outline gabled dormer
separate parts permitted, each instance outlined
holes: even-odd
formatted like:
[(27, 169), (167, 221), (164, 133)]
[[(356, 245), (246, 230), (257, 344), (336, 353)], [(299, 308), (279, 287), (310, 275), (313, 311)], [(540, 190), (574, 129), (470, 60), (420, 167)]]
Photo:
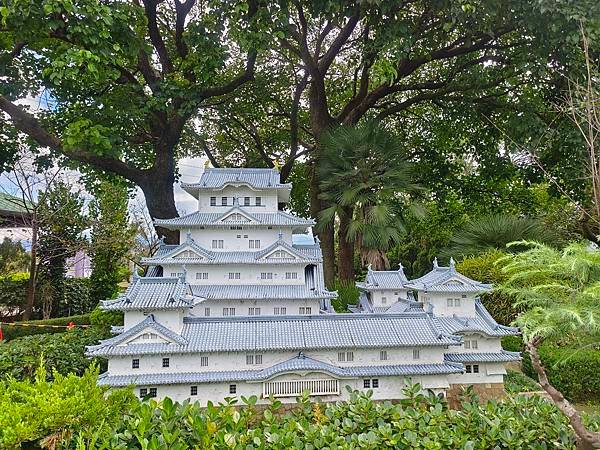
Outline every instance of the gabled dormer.
[[(313, 258), (307, 257), (307, 254), (299, 251), (283, 239), (282, 233), (279, 233), (278, 240), (260, 252), (256, 252), (255, 257), (256, 260), (262, 260), (271, 261), (275, 263), (284, 259), (287, 262), (294, 260), (301, 261), (312, 260)], [(320, 261), (320, 258), (314, 258), (315, 263), (316, 262)]]
[(244, 225), (257, 224), (261, 221), (248, 212), (244, 210), (237, 206), (235, 206), (225, 213), (214, 222), (216, 223), (237, 225), (239, 224)]

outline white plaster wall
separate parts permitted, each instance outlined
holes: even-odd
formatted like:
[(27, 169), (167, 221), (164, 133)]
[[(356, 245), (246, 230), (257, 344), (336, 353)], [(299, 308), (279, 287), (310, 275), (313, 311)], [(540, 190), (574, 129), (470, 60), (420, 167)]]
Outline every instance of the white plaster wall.
[[(166, 327), (178, 333), (180, 332), (183, 325), (183, 317), (185, 313), (184, 310), (156, 310), (151, 312), (154, 316), (155, 320)], [(124, 311), (124, 329), (126, 330), (136, 325), (147, 317), (149, 313), (140, 311)]]
[(261, 307), (261, 315), (274, 315), (274, 307), (286, 307), (286, 315), (296, 315), (300, 313), (299, 307), (311, 307), (311, 314), (318, 314), (320, 307), (320, 299), (299, 300), (291, 299), (284, 300), (278, 299), (265, 299), (263, 300), (208, 300), (193, 307), (190, 312), (190, 315), (201, 317), (206, 316), (205, 312), (205, 308), (210, 308), (210, 317), (222, 317), (223, 307), (235, 308), (235, 315), (248, 315), (248, 308), (253, 307)]
[[(174, 400), (181, 402), (187, 399), (198, 402), (204, 407), (209, 400), (214, 403), (223, 401), (227, 397), (235, 397), (257, 395), (259, 404), (269, 404), (269, 398), (262, 398), (263, 386), (262, 382), (255, 383), (237, 382), (227, 383), (217, 383), (197, 384), (198, 390), (198, 395), (190, 397), (190, 388), (192, 384), (148, 386), (143, 387), (157, 387), (158, 398), (169, 397)], [(373, 398), (377, 400), (396, 399), (404, 398), (403, 390), (407, 382), (407, 378), (399, 377), (374, 377), (379, 379), (379, 388), (373, 389)], [(364, 388), (363, 379), (343, 379), (338, 381), (340, 386), (340, 395), (320, 396), (314, 396), (315, 400), (326, 402), (348, 400), (350, 395), (346, 388), (347, 385), (354, 390), (365, 391), (370, 390)], [(449, 386), (445, 376), (441, 375), (429, 375), (427, 376), (414, 377), (410, 380), (414, 383), (419, 382), (424, 389), (431, 389), (438, 393), (442, 392)], [(292, 397), (280, 397), (277, 399), (284, 403), (295, 403), (296, 399)], [(236, 384), (236, 394), (229, 394), (229, 384)], [(312, 379), (318, 378), (316, 373), (308, 373), (303, 376)], [(285, 378), (301, 379), (302, 375), (296, 374)], [(139, 395), (139, 386), (134, 389), (134, 394)], [(279, 377), (275, 379), (284, 379)]]
[(471, 363), (474, 364), (479, 364), (479, 373), (474, 373), (452, 374), (448, 375), (448, 380), (450, 384), (470, 384), (493, 383), (503, 383), (504, 376), (506, 371), (503, 363)]
[[(270, 229), (267, 227), (241, 226), (242, 230), (236, 229), (230, 229), (228, 224), (227, 226), (216, 228), (209, 228), (208, 226), (204, 229), (197, 228), (183, 229), (180, 234), (180, 242), (185, 242), (188, 230), (196, 243), (202, 247), (214, 252), (225, 251), (257, 251), (257, 249), (249, 249), (249, 240), (260, 240), (260, 247), (259, 251), (268, 247), (279, 239), (279, 232), (282, 232), (282, 238), (287, 244), (292, 244), (292, 226), (274, 226)], [(212, 248), (212, 240), (224, 240), (223, 249), (216, 248)]]
[[(392, 290), (375, 290), (370, 292), (372, 304), (376, 307), (381, 307), (390, 306), (397, 302), (398, 300), (407, 298), (407, 289), (394, 289)], [(386, 299), (384, 304), (383, 298), (387, 298)]]
[[(208, 191), (210, 190), (200, 190), (198, 198), (198, 203), (199, 211), (206, 212), (225, 212), (233, 207), (233, 202), (232, 197), (238, 198), (238, 205), (243, 207), (250, 212), (270, 212), (277, 211), (278, 206), (277, 197), (277, 192), (275, 189), (265, 190), (258, 190), (247, 187), (236, 187), (228, 186), (220, 190)], [(262, 206), (255, 206), (255, 198), (258, 196), (262, 197)], [(217, 197), (217, 206), (210, 206), (210, 197)], [(228, 197), (228, 206), (221, 206), (221, 197)], [(244, 206), (244, 197), (250, 197), (250, 206)]]
[(477, 340), (477, 349), (464, 349), (464, 343), (459, 346), (453, 346), (446, 352), (453, 353), (480, 353), (484, 352), (495, 353), (502, 351), (501, 340), (499, 337), (488, 337), (481, 334), (473, 333), (459, 333), (463, 338), (463, 340)]
[[(418, 292), (418, 299), (424, 303), (425, 305), (432, 304), (433, 308), (434, 314), (443, 317), (456, 315), (462, 317), (476, 317), (475, 302), (475, 296), (471, 294), (467, 294), (465, 299), (461, 297), (465, 294), (457, 293), (438, 293)], [(447, 298), (460, 298), (460, 306), (458, 307), (453, 306), (448, 308), (447, 304)]]
[[(242, 265), (238, 264), (216, 265), (209, 264), (205, 265), (195, 264), (186, 264), (185, 268), (187, 272), (186, 281), (191, 284), (196, 285), (245, 285), (249, 284), (258, 285), (305, 285), (305, 264), (248, 264)], [(165, 276), (178, 276), (177, 274), (183, 273), (183, 265), (174, 265), (164, 265), (163, 272)], [(229, 280), (229, 272), (240, 272), (240, 279)], [(297, 279), (286, 279), (286, 272), (297, 272)], [(204, 272), (208, 273), (208, 279), (197, 279), (195, 274)], [(262, 272), (269, 273), (273, 273), (273, 279), (261, 279)]]

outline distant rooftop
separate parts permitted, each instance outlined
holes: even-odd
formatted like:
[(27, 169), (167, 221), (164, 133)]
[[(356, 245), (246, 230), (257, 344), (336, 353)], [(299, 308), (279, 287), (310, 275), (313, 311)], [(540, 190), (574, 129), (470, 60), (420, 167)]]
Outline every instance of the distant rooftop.
[(473, 280), (457, 272), (452, 257), (448, 267), (439, 266), (436, 258), (433, 263), (433, 269), (428, 273), (419, 278), (410, 281), (404, 286), (418, 291), (429, 292), (453, 292), (462, 293), (473, 292), (475, 293), (488, 291), (492, 289), (492, 285)]
[(19, 226), (28, 225), (26, 218), (30, 216), (30, 202), (18, 197), (8, 194), (0, 192), (0, 225), (12, 227)]
[(372, 270), (369, 264), (368, 272), (364, 283), (356, 283), (357, 287), (361, 289), (370, 290), (399, 289), (403, 289), (406, 282), (408, 282), (407, 278), (404, 273), (402, 265), (399, 265), (398, 270), (390, 271), (376, 271)]
[(193, 191), (200, 189), (220, 189), (229, 185), (238, 186), (245, 185), (257, 189), (291, 189), (291, 184), (282, 184), (280, 181), (280, 174), (276, 169), (254, 168), (206, 168), (197, 183), (182, 183), (181, 186), (184, 190)]

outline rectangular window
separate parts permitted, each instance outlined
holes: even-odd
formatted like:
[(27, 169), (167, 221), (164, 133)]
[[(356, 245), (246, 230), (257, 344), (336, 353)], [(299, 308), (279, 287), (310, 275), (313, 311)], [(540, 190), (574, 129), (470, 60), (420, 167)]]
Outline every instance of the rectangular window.
[(377, 379), (372, 379), (372, 388), (378, 388), (379, 386), (379, 380)]
[(453, 305), (453, 300), (452, 298), (448, 298), (447, 301), (447, 307), (452, 307)]
[(255, 201), (255, 205), (257, 206), (261, 206), (262, 204), (262, 198), (260, 197), (256, 197)]
[(139, 363), (139, 359), (135, 358), (137, 359), (132, 359), (132, 368), (134, 369), (138, 369), (140, 367)]
[(244, 197), (244, 206), (250, 206), (250, 197)]
[(479, 373), (479, 365), (475, 364), (474, 366), (473, 364), (473, 373)]
[(363, 382), (363, 386), (365, 389), (369, 389), (371, 386), (371, 380), (369, 379), (364, 379)]
[(237, 280), (241, 279), (241, 273), (237, 272), (230, 272), (229, 275), (229, 279), (232, 280)]
[(208, 367), (208, 356), (201, 356), (200, 359), (200, 366), (206, 367), (207, 365)]
[(169, 358), (163, 358), (162, 361), (162, 367), (164, 368), (168, 368), (170, 366), (170, 362)]
[(286, 272), (286, 276), (285, 274), (286, 279), (297, 279), (298, 275), (297, 272)]
[(413, 349), (413, 359), (418, 360), (416, 359), (420, 359), (420, 350), (418, 349)]
[(262, 355), (255, 355), (255, 364), (262, 364)]
[(157, 388), (150, 388), (149, 391), (149, 395), (152, 399), (153, 398), (157, 397)]
[(346, 360), (346, 353), (344, 352), (338, 352), (338, 362), (345, 362)]
[(382, 304), (386, 304), (387, 302), (387, 297), (382, 297)]
[(248, 315), (252, 316), (256, 316), (261, 315), (261, 308), (259, 307), (249, 307), (248, 311)]
[(465, 342), (464, 340), (464, 348), (466, 349), (470, 349), (471, 347), (471, 342), (470, 340), (466, 340)]
[(196, 396), (198, 392), (198, 386), (191, 386), (190, 389), (190, 395), (192, 396)]
[(210, 307), (205, 307), (204, 311), (204, 315), (208, 317), (210, 316)]
[(140, 398), (142, 398), (146, 397), (148, 392), (147, 389), (148, 388), (140, 388), (139, 390), (139, 394)]
[(227, 197), (222, 197), (221, 200), (221, 205), (223, 206), (227, 206)]
[(381, 352), (380, 350), (380, 360), (386, 360), (388, 359), (388, 355), (386, 350), (382, 350)]
[(224, 247), (224, 241), (222, 240), (212, 240), (212, 248), (223, 249)]
[(274, 315), (285, 315), (286, 313), (286, 307), (274, 307)]
[(311, 307), (299, 307), (299, 314), (302, 315), (310, 315), (311, 313)]
[(239, 239), (243, 236), (240, 234), (239, 234), (235, 237)]
[(476, 340), (472, 340), (471, 343), (471, 348), (474, 349), (478, 349), (478, 341)]
[(264, 280), (272, 280), (273, 278), (273, 273), (271, 272), (262, 272), (261, 275), (261, 279)]
[(210, 197), (210, 206), (216, 206), (216, 197)]
[(253, 365), (254, 363), (254, 355), (246, 355), (246, 365)]
[(177, 277), (177, 273), (176, 272), (172, 272), (170, 275), (171, 278), (173, 278)]
[(223, 316), (234, 316), (235, 314), (235, 308), (231, 307), (226, 307), (224, 308), (223, 309)]
[(196, 279), (199, 280), (207, 280), (209, 275), (208, 272), (197, 272), (196, 275)]
[(468, 373), (472, 373), (472, 369), (471, 365), (465, 365), (465, 372)]
[(461, 305), (461, 299), (459, 298), (455, 299), (454, 300), (454, 306), (456, 307), (460, 307)]
[(229, 387), (229, 393), (231, 394), (235, 394), (237, 391), (237, 386), (234, 384), (230, 384)]
[(349, 351), (350, 352), (346, 352), (346, 361), (349, 362), (355, 361), (354, 360), (354, 356), (353, 352)]

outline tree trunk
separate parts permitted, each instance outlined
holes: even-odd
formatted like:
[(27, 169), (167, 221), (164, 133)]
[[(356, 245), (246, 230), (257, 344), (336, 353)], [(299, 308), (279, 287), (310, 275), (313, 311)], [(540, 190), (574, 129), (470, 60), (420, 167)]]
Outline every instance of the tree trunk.
[(545, 370), (539, 356), (538, 349), (543, 340), (535, 338), (527, 343), (526, 348), (530, 355), (533, 367), (538, 375), (539, 383), (549, 396), (554, 403), (567, 417), (577, 436), (577, 448), (583, 450), (590, 450), (600, 448), (600, 432), (592, 432), (587, 429), (583, 423), (580, 414), (563, 395), (560, 391), (550, 384)]
[(27, 290), (26, 305), (22, 316), (22, 320), (26, 321), (31, 319), (35, 301), (35, 293), (37, 273), (37, 242), (38, 230), (37, 215), (35, 211), (32, 214), (32, 230), (31, 253), (30, 271)]
[[(334, 224), (330, 224), (330, 226), (324, 227), (318, 232), (318, 235), (323, 256), (323, 268), (325, 285), (332, 290), (335, 282), (335, 252), (334, 229)], [(320, 213), (323, 208), (322, 202), (319, 197), (320, 191), (317, 170), (314, 163), (311, 170), (310, 203), (310, 214), (318, 223)]]
[(355, 280), (354, 261), (354, 255), (355, 247), (354, 242), (348, 239), (348, 230), (353, 213), (352, 208), (346, 208), (339, 218), (338, 241), (339, 252), (338, 271), (338, 278), (341, 283), (345, 285), (353, 284)]

